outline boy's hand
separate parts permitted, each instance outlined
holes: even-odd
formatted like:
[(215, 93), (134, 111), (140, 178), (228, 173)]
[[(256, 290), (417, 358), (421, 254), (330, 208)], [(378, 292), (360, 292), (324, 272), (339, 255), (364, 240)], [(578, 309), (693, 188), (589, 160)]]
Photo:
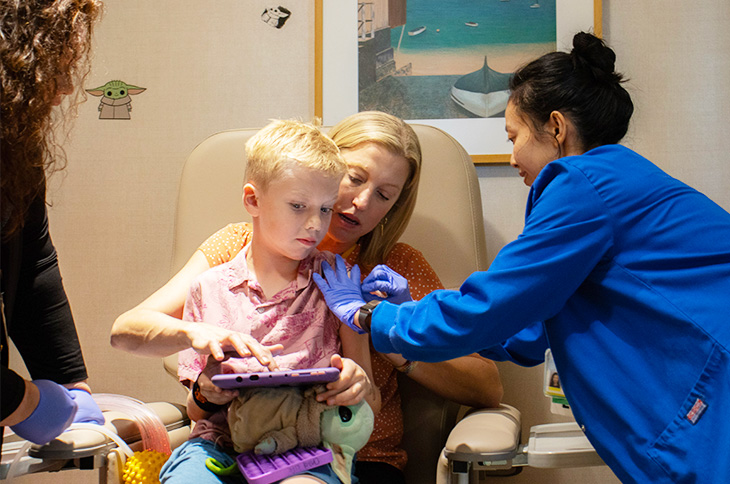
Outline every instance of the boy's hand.
[(354, 405), (360, 402), (371, 391), (371, 383), (366, 373), (359, 365), (349, 358), (343, 358), (339, 355), (335, 354), (331, 358), (330, 366), (340, 369), (340, 374), (339, 379), (326, 385), (327, 390), (317, 395), (317, 401), (324, 402), (328, 405), (335, 405), (339, 406), (348, 405)]
[(226, 405), (239, 395), (239, 391), (234, 389), (230, 390), (223, 389), (212, 383), (212, 376), (221, 373), (221, 362), (216, 359), (211, 355), (209, 355), (205, 367), (199, 376), (197, 381), (201, 393), (207, 401), (219, 405)]
[(357, 265), (353, 266), (349, 275), (343, 258), (337, 254), (334, 269), (326, 262), (322, 263), (324, 278), (317, 273), (313, 273), (313, 278), (323, 294), (326, 302), (332, 312), (344, 323), (358, 333), (362, 334), (364, 331), (354, 323), (355, 316), (361, 307), (366, 303), (362, 296), (360, 284), (360, 271)]
[(185, 329), (192, 348), (202, 355), (211, 355), (215, 360), (222, 361), (226, 358), (225, 352), (235, 351), (241, 357), (255, 357), (262, 366), (266, 366), (271, 371), (279, 370), (273, 356), (280, 353), (283, 349), (282, 345), (265, 346), (249, 335), (208, 324), (190, 323)]

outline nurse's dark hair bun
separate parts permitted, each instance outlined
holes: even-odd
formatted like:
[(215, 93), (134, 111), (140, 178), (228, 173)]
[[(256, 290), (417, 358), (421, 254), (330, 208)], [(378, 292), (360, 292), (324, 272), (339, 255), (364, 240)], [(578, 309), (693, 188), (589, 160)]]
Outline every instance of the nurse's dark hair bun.
[(578, 32), (573, 39), (573, 49), (570, 55), (576, 71), (583, 72), (590, 75), (598, 81), (609, 83), (618, 83), (622, 82), (622, 76), (615, 72), (615, 66), (616, 56), (613, 50), (606, 46), (602, 40), (590, 34), (583, 32)]
[(624, 77), (615, 71), (616, 55), (602, 40), (589, 33), (581, 32), (574, 36), (572, 52), (552, 52), (530, 62), (516, 71), (510, 80), (510, 101), (520, 115), (524, 116), (532, 122), (535, 132), (552, 136), (550, 132), (542, 133), (543, 128), (550, 119), (552, 111), (558, 111), (571, 120), (575, 127), (584, 151), (603, 145), (618, 143), (626, 133), (633, 110), (633, 104), (629, 94), (622, 85)]

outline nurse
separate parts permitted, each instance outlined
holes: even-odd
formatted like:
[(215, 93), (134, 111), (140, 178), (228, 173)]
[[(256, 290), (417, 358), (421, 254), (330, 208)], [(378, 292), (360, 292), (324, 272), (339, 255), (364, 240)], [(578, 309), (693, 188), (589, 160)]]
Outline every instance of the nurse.
[[(523, 233), (499, 253), (488, 271), (475, 273), (456, 291), (435, 291), (419, 301), (400, 304), (364, 302), (358, 280), (349, 279), (341, 261), (318, 281), (332, 310), (345, 322), (371, 333), (376, 350), (418, 360), (437, 361), (477, 351), (490, 358), (509, 359), (522, 364), (538, 364), (547, 348), (551, 348), (563, 387), (575, 416), (599, 454), (624, 483), (730, 482), (730, 310), (730, 215), (704, 195), (673, 178), (635, 152), (617, 144), (626, 133), (634, 105), (614, 69), (615, 53), (599, 39), (585, 32), (574, 36), (572, 53), (549, 53), (518, 70), (511, 81), (511, 96), (505, 113), (507, 134), (513, 145), (511, 162), (530, 189)], [(405, 285), (380, 266), (382, 289), (390, 295), (406, 291)]]

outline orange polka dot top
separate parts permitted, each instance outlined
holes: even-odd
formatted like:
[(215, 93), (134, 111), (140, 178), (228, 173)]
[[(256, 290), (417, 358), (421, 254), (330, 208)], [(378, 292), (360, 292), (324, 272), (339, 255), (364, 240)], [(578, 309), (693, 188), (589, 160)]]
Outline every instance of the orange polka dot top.
[[(406, 452), (399, 447), (403, 433), (403, 419), (397, 381), (397, 372), (392, 364), (371, 347), (372, 363), (374, 382), (381, 392), (382, 407), (376, 418), (373, 432), (367, 445), (358, 452), (357, 458), (361, 461), (384, 462), (403, 470), (407, 460)], [(391, 251), (384, 263), (407, 279), (412, 297), (417, 300), (434, 290), (444, 288), (440, 280), (421, 252), (404, 243), (398, 243)], [(230, 261), (251, 240), (252, 228), (251, 223), (236, 223), (228, 225), (211, 236), (199, 247), (211, 267)], [(346, 258), (348, 263), (355, 264), (361, 250), (358, 244)], [(362, 278), (366, 277), (369, 272), (362, 272)]]

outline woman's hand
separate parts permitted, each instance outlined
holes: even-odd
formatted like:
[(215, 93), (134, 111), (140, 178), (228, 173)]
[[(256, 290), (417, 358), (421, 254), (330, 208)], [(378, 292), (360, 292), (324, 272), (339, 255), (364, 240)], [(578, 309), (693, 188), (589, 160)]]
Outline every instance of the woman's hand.
[(199, 353), (205, 355), (210, 355), (219, 362), (226, 358), (225, 352), (235, 352), (241, 357), (255, 357), (262, 366), (266, 366), (271, 371), (279, 369), (273, 357), (284, 349), (282, 345), (265, 346), (249, 335), (208, 324), (190, 323), (186, 328), (186, 334), (190, 341), (190, 346)]
[(376, 266), (364, 280), (361, 288), (363, 297), (367, 302), (375, 299), (387, 301), (394, 304), (399, 304), (413, 300), (411, 296), (407, 279), (386, 265), (381, 264)]
[(322, 263), (324, 278), (318, 274), (313, 274), (313, 278), (322, 292), (326, 302), (332, 312), (344, 323), (358, 333), (365, 333), (362, 329), (355, 324), (355, 317), (359, 310), (365, 303), (361, 293), (360, 280), (360, 271), (357, 265), (353, 266), (349, 274), (344, 260), (340, 255), (336, 255), (335, 270), (326, 262)]
[(327, 384), (327, 390), (317, 395), (317, 400), (328, 405), (334, 405), (341, 406), (357, 404), (371, 392), (372, 384), (365, 371), (351, 359), (347, 358), (343, 358), (336, 354), (331, 357), (331, 361), (330, 366), (340, 369), (340, 375), (338, 380)]

